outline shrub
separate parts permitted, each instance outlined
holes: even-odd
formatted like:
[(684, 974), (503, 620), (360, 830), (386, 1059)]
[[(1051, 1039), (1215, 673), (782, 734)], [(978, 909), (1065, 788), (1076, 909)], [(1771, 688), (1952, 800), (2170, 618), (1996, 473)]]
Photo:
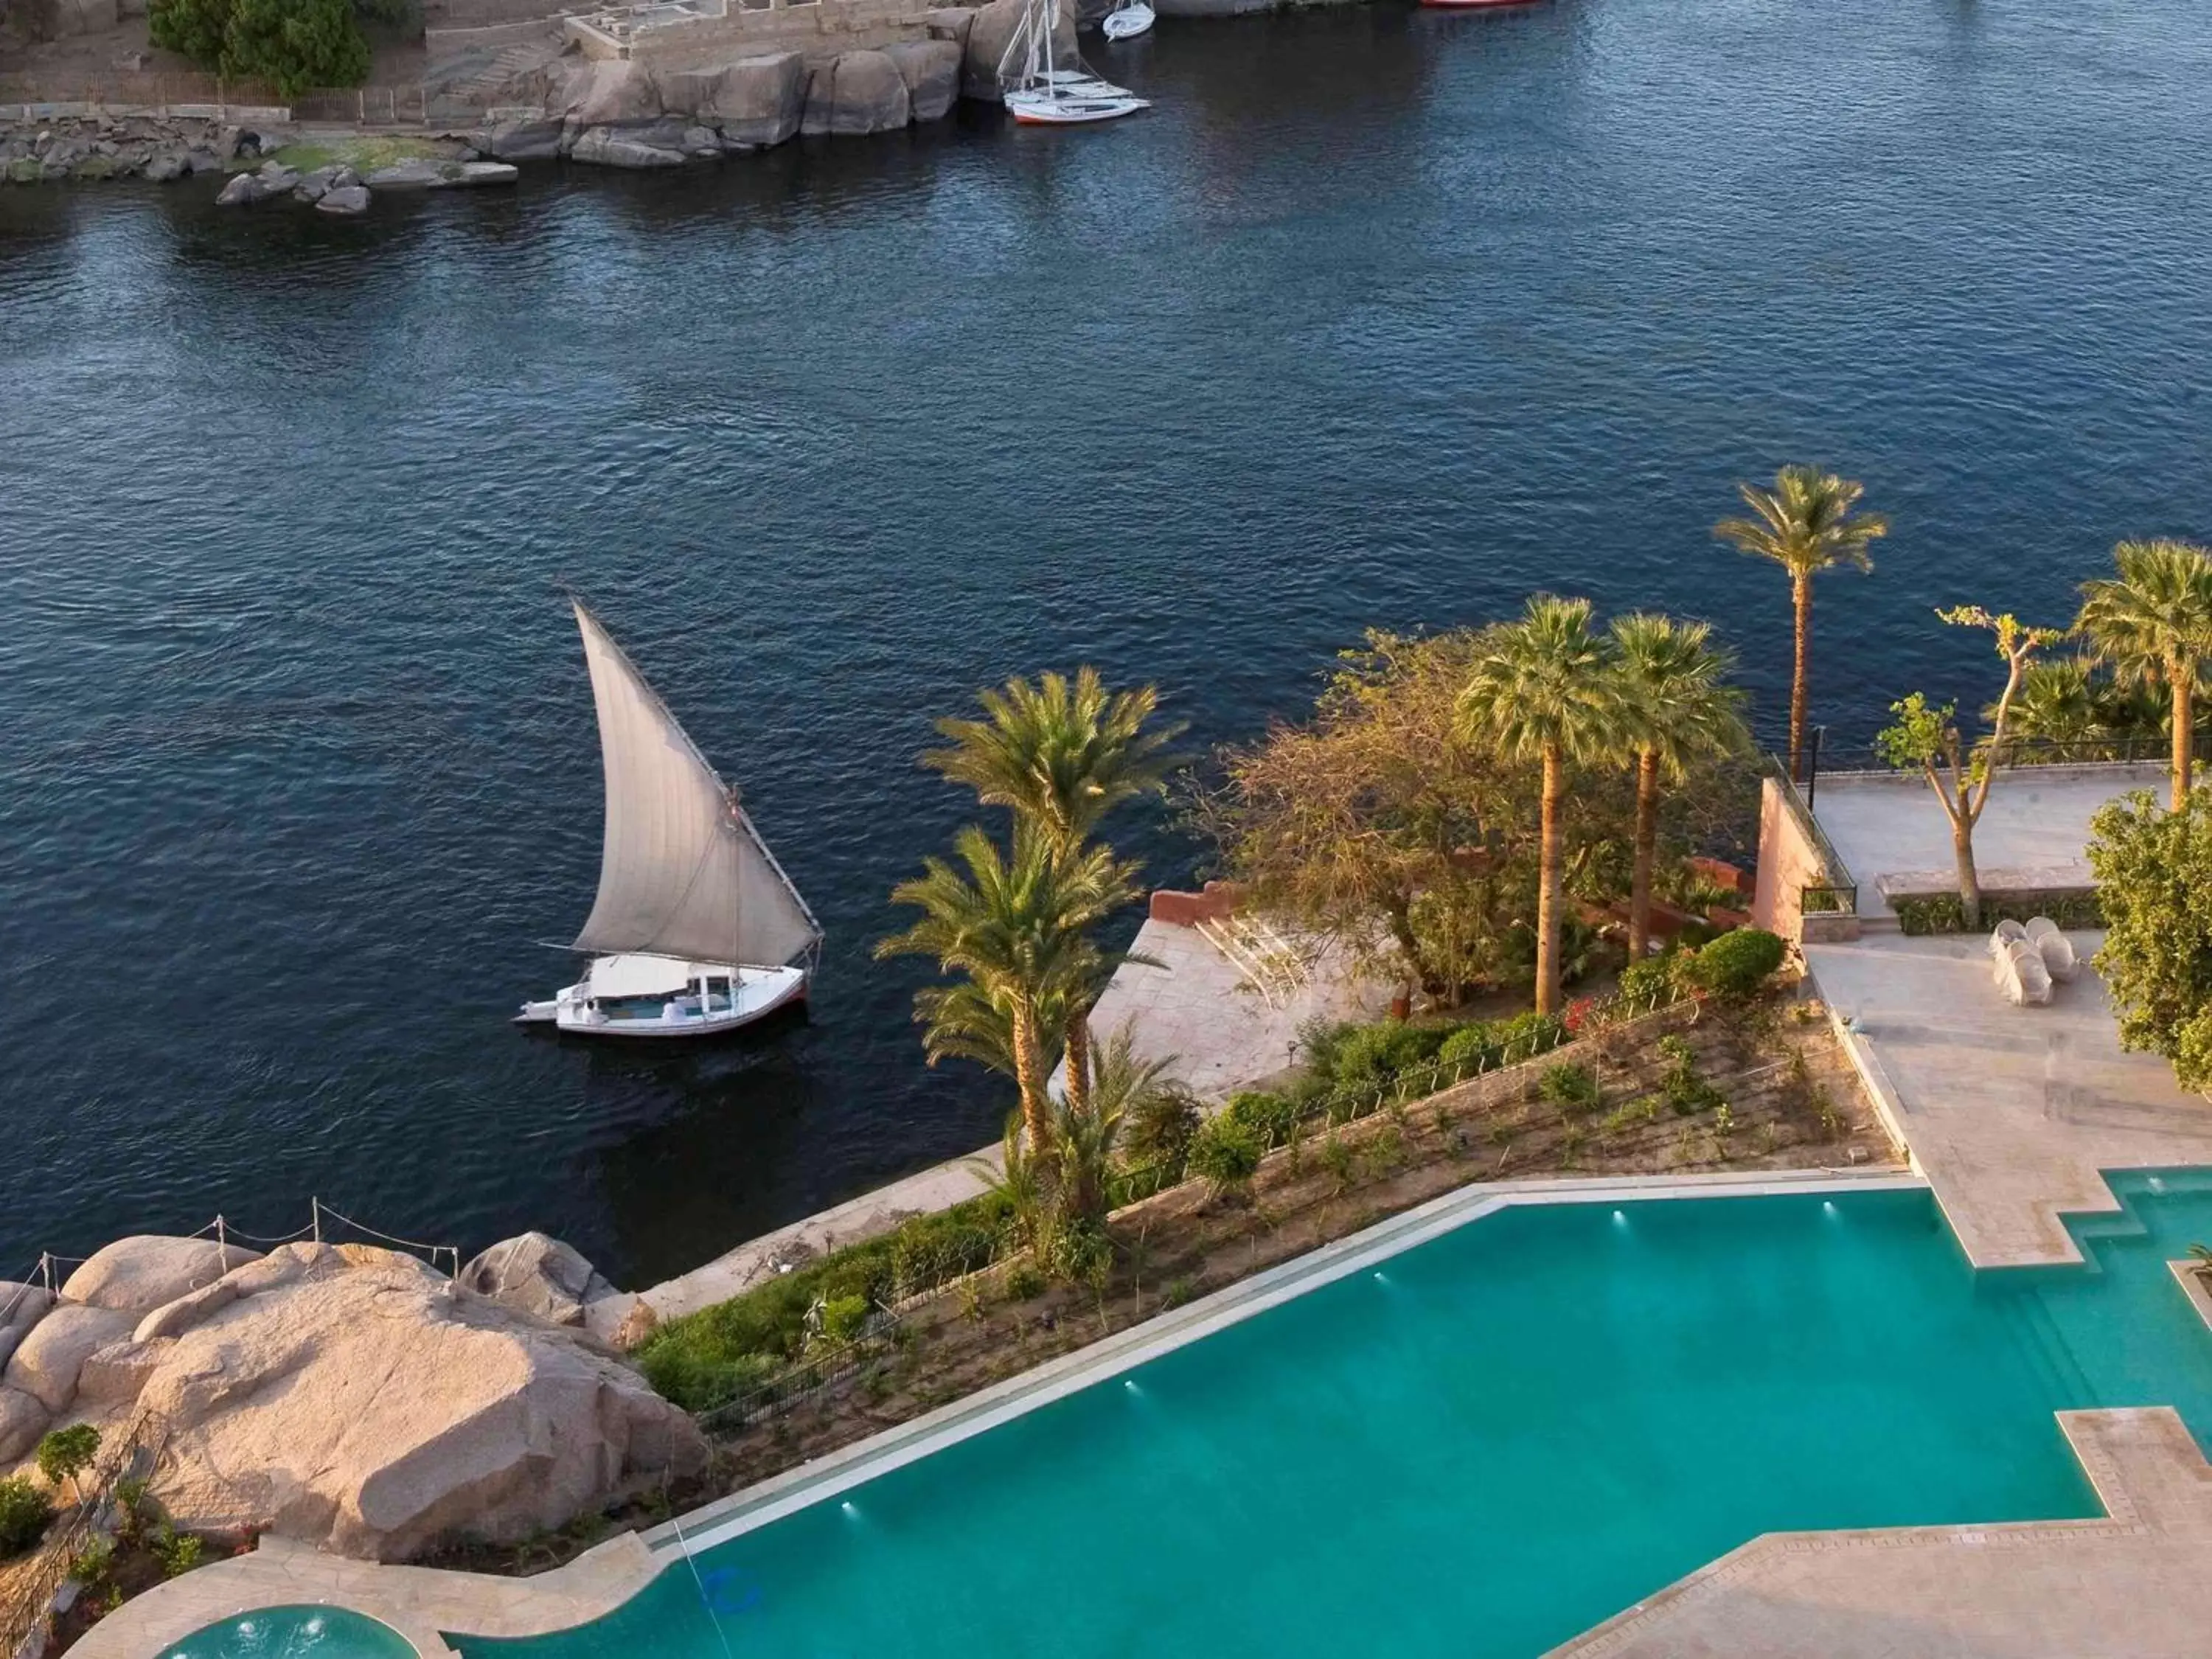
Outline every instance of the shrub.
[(659, 1393), (690, 1411), (706, 1411), (753, 1387), (804, 1351), (808, 1337), (808, 1315), (813, 1306), (858, 1297), (865, 1305), (889, 1303), (981, 1267), (995, 1257), (1013, 1207), (1011, 1199), (994, 1192), (945, 1211), (910, 1219), (888, 1235), (822, 1256), (714, 1307), (666, 1322), (653, 1333), (632, 1356)]
[[(2101, 899), (2096, 891), (2032, 893), (2000, 899), (1984, 895), (1982, 910), (1984, 924), (1993, 927), (2000, 920), (2024, 921), (2045, 915), (2064, 930), (2102, 928), (2106, 924)], [(1963, 908), (1956, 892), (1920, 896), (1902, 896), (1891, 901), (1902, 933), (1913, 937), (1964, 931)]]
[(1452, 1030), (1439, 1048), (1437, 1057), (1447, 1078), (1470, 1077), (1497, 1065), (1501, 1049), (1494, 1030), (1486, 1023), (1472, 1022)]
[(1674, 958), (1671, 953), (1629, 964), (1620, 973), (1617, 989), (1620, 999), (1633, 1005), (1636, 1012), (1641, 1012), (1644, 1006), (1664, 1002), (1674, 976)]
[(165, 1577), (176, 1578), (200, 1565), (203, 1552), (203, 1540), (198, 1536), (165, 1526), (154, 1540), (153, 1550), (161, 1563)]
[(81, 1424), (50, 1431), (39, 1443), (36, 1452), (37, 1467), (48, 1481), (58, 1487), (66, 1480), (73, 1484), (79, 1474), (93, 1462), (101, 1440), (98, 1429), (88, 1424)]
[(1014, 1301), (1027, 1301), (1042, 1294), (1048, 1285), (1042, 1271), (1030, 1261), (1018, 1263), (1006, 1275), (1005, 1287), (1008, 1299)]
[(0, 1479), (0, 1559), (22, 1553), (38, 1542), (52, 1517), (53, 1505), (47, 1493), (28, 1480), (19, 1476)]
[(1498, 1024), (1494, 1029), (1504, 1063), (1512, 1064), (1531, 1059), (1556, 1047), (1565, 1039), (1564, 1025), (1558, 1016), (1528, 1011)]
[(1258, 1139), (1249, 1127), (1224, 1112), (1208, 1120), (1201, 1127), (1189, 1151), (1188, 1172), (1206, 1181), (1216, 1194), (1224, 1194), (1248, 1188), (1257, 1169), (1262, 1152)]
[(1692, 990), (1713, 995), (1736, 997), (1750, 994), (1781, 966), (1786, 951), (1781, 939), (1765, 929), (1737, 928), (1718, 937), (1700, 949), (1678, 957), (1674, 971), (1677, 981)]
[(92, 1587), (107, 1578), (112, 1568), (115, 1546), (112, 1540), (95, 1536), (88, 1542), (69, 1563), (68, 1577), (81, 1586)]
[(1539, 1097), (1566, 1112), (1588, 1110), (1600, 1103), (1601, 1091), (1595, 1077), (1588, 1066), (1572, 1062), (1559, 1062), (1547, 1066), (1541, 1074), (1539, 1082)]
[(1197, 1098), (1188, 1089), (1178, 1084), (1167, 1084), (1142, 1093), (1125, 1117), (1121, 1137), (1122, 1149), (1133, 1165), (1165, 1165), (1172, 1175), (1180, 1175), (1191, 1140), (1197, 1132), (1203, 1115)]
[(1265, 1150), (1288, 1144), (1300, 1118), (1297, 1104), (1280, 1094), (1261, 1091), (1243, 1091), (1232, 1096), (1226, 1109), (1230, 1117), (1252, 1132)]
[(823, 1301), (819, 1306), (819, 1340), (826, 1346), (842, 1346), (857, 1339), (862, 1332), (871, 1312), (871, 1304), (866, 1295), (850, 1294)]

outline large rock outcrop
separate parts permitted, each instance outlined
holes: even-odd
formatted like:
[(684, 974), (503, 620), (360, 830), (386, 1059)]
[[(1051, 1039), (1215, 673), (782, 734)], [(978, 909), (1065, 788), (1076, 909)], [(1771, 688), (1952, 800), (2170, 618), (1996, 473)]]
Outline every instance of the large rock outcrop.
[(459, 1283), (477, 1294), (558, 1326), (581, 1327), (586, 1304), (620, 1293), (572, 1246), (535, 1230), (497, 1243), (469, 1261), (459, 1272)]
[(34, 1397), (49, 1413), (62, 1413), (75, 1401), (82, 1370), (88, 1358), (99, 1350), (130, 1337), (135, 1322), (128, 1312), (66, 1304), (53, 1309), (24, 1337), (0, 1377), (0, 1385)]
[(937, 121), (950, 112), (959, 94), (963, 52), (960, 42), (950, 39), (895, 44), (884, 49), (884, 54), (896, 65), (908, 89), (912, 118), (916, 124)]
[(0, 1470), (23, 1456), (33, 1449), (52, 1423), (52, 1415), (45, 1406), (34, 1397), (14, 1387), (0, 1386)]
[(906, 82), (896, 63), (882, 50), (858, 50), (841, 53), (835, 62), (828, 130), (834, 136), (862, 136), (904, 128), (911, 123), (910, 102)]
[(133, 1235), (108, 1244), (80, 1266), (62, 1287), (61, 1301), (131, 1315), (133, 1320), (191, 1291), (215, 1283), (233, 1268), (258, 1259), (257, 1253), (234, 1245), (221, 1246), (213, 1239)]
[(691, 1420), (595, 1341), (454, 1285), (411, 1257), (369, 1249), (289, 1244), (190, 1295), (188, 1308), (164, 1308), (88, 1366), (117, 1414), (127, 1392), (167, 1431), (154, 1491), (185, 1525), (256, 1526), (358, 1557), (400, 1559), (448, 1533), (508, 1541), (563, 1522), (629, 1489), (702, 1468), (707, 1446)]
[(47, 1312), (53, 1299), (42, 1285), (9, 1281), (0, 1281), (0, 1369), (5, 1366), (21, 1340)]

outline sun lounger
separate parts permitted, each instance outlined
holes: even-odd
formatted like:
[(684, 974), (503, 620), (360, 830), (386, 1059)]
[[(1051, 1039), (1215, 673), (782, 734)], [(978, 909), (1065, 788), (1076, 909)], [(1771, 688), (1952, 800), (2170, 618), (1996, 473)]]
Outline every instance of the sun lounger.
[(2040, 951), (2026, 939), (2012, 942), (2008, 948), (2008, 963), (2021, 988), (2022, 1003), (2040, 1006), (2048, 1004), (2051, 997), (2051, 979)]
[(2027, 924), (2027, 939), (2038, 949), (2052, 979), (2061, 982), (2075, 981), (2079, 970), (2079, 961), (2070, 940), (2054, 921), (2046, 917), (2036, 917)]

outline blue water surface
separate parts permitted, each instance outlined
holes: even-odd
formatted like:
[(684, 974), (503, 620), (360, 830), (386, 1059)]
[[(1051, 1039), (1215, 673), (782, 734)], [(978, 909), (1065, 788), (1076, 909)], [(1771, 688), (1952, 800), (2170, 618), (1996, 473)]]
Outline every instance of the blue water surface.
[[(878, 141), (812, 143), (663, 177), (545, 167), (514, 191), (385, 198), (366, 219), (213, 207), (213, 184), (0, 191), (0, 1277), (133, 1231), (300, 1228), (310, 1194), (391, 1231), (469, 1249), (544, 1227), (635, 1285), (884, 1179), (996, 1139), (1008, 1091), (964, 1067), (926, 1068), (908, 1014), (919, 965), (872, 962), (891, 890), (973, 810), (913, 764), (933, 717), (1007, 674), (1093, 660), (1117, 679), (1157, 679), (1200, 749), (1309, 706), (1318, 672), (1362, 631), (1489, 620), (1542, 586), (1708, 617), (1740, 651), (1765, 735), (1780, 719), (1790, 638), (1784, 580), (1711, 539), (1736, 481), (1802, 457), (1857, 475), (1893, 525), (1872, 576), (1823, 579), (1815, 607), (1814, 715), (1850, 742), (1907, 690), (1978, 704), (1996, 662), (1936, 623), (1934, 605), (1975, 601), (2054, 621), (2121, 535), (2212, 532), (2212, 32), (2198, 0), (1560, 0), (1504, 16), (1446, 16), (1383, 3), (1158, 29), (1103, 62), (1157, 106), (1107, 131), (1039, 134), (977, 117)], [(703, 1052), (641, 1054), (528, 1040), (504, 1025), (515, 1004), (562, 983), (597, 869), (599, 780), (587, 690), (560, 583), (589, 595), (749, 805), (831, 933), (808, 1028)], [(1113, 828), (1162, 881), (1189, 874), (1194, 850), (1139, 812)]]
[(2082, 1517), (2101, 1512), (2052, 1414), (2084, 1407), (2172, 1404), (2201, 1439), (2212, 1431), (2212, 1338), (2166, 1266), (2212, 1231), (2212, 1171), (2117, 1179), (2127, 1212), (2076, 1227), (2092, 1258), (2082, 1268), (1975, 1273), (1923, 1190), (1549, 1206), (1504, 1211), (701, 1555), (597, 1625), (529, 1643), (462, 1642), (469, 1659), (798, 1659), (1267, 1655), (1534, 1656), (1764, 1531)]
[(162, 1652), (158, 1659), (415, 1659), (414, 1646), (389, 1626), (345, 1608), (309, 1604), (264, 1607), (202, 1628)]

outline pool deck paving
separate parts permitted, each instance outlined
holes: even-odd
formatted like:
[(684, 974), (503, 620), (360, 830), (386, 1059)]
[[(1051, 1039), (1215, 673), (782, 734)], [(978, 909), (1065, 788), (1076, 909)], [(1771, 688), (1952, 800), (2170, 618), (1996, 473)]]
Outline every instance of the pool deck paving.
[(1553, 1659), (2198, 1659), (2212, 1648), (2212, 1576), (2203, 1570), (2212, 1545), (2212, 1470), (2174, 1411), (2159, 1407), (2059, 1413), (2059, 1423), (2108, 1513), (2082, 1521), (1765, 1534), (1554, 1651)]
[(1995, 988), (1982, 936), (1869, 933), (1856, 941), (1803, 947), (1817, 991), (1845, 1024), (1845, 1040), (1873, 1095), (1929, 1182), (1970, 1260), (1978, 1268), (2069, 1263), (2081, 1259), (2061, 1215), (2114, 1212), (2119, 1206), (2100, 1171), (2212, 1164), (2212, 1103), (2179, 1089), (2160, 1057), (2122, 1050), (2104, 982), (2086, 963), (2102, 935), (2085, 931), (2070, 935), (2085, 962), (2075, 981), (2057, 985), (2049, 1006), (2013, 1007)]
[[(2093, 814), (2106, 802), (2134, 789), (2148, 788), (2163, 795), (2167, 773), (2161, 763), (2014, 767), (1998, 776), (1973, 837), (1977, 862), (1985, 889), (2087, 887), (2091, 882), (2083, 853)], [(1861, 917), (1887, 918), (1890, 909), (1881, 890), (1885, 878), (1912, 878), (1908, 885), (1919, 889), (1930, 872), (1956, 879), (1949, 824), (1921, 775), (1899, 773), (1823, 775), (1814, 787), (1813, 813), (1856, 882)]]

